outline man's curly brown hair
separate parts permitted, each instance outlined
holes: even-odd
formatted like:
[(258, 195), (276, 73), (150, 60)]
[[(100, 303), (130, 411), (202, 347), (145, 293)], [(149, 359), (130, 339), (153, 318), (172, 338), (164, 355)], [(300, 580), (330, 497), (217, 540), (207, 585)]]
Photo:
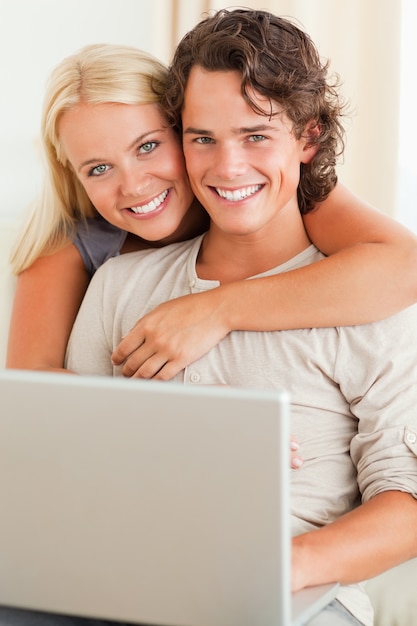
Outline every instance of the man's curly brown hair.
[(243, 97), (256, 112), (270, 117), (272, 112), (259, 109), (250, 94), (253, 90), (278, 104), (292, 122), (294, 135), (298, 140), (311, 121), (316, 122), (319, 132), (309, 142), (318, 145), (318, 151), (310, 163), (301, 165), (298, 199), (301, 214), (310, 211), (316, 203), (325, 199), (337, 183), (336, 168), (337, 157), (342, 154), (344, 147), (344, 130), (341, 121), (344, 105), (339, 94), (337, 76), (331, 84), (328, 78), (328, 62), (322, 62), (314, 44), (309, 36), (289, 20), (264, 11), (247, 9), (221, 10), (204, 19), (183, 38), (177, 48), (168, 75), (166, 88), (161, 95), (162, 105), (171, 124), (181, 133), (181, 116), (186, 88), (191, 69), (196, 65), (208, 71), (239, 71), (242, 77), (241, 88)]

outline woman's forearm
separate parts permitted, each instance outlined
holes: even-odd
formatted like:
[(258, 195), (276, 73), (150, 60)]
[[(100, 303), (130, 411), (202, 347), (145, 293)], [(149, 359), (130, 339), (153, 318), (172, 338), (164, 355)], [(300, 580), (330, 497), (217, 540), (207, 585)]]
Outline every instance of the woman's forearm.
[(262, 331), (363, 324), (385, 318), (412, 304), (417, 301), (417, 247), (411, 245), (402, 247), (391, 244), (356, 244), (316, 263), (277, 275), (225, 285), (211, 296), (219, 300), (219, 311), (224, 317), (226, 326), (231, 330), (257, 330)]
[(80, 256), (74, 246), (70, 245), (49, 257), (40, 257), (33, 265), (18, 276), (9, 331), (6, 367), (16, 369), (30, 369), (54, 371), (64, 371), (64, 360), (67, 342), (81, 302), (87, 288), (89, 280)]
[(411, 236), (409, 243), (372, 243), (356, 244), (320, 261), (288, 272), (261, 278), (229, 283), (206, 292), (181, 297), (162, 304), (141, 319), (115, 350), (113, 357), (116, 364), (124, 363), (123, 372), (125, 376), (135, 375), (146, 378), (170, 379), (185, 367), (205, 354), (230, 332), (235, 330), (266, 331), (363, 324), (388, 317), (417, 301), (417, 247)]

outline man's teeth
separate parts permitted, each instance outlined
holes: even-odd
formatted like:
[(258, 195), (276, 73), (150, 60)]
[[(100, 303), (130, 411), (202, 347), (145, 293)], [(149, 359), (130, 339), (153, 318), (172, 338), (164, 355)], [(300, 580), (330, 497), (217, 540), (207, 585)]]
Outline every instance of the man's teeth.
[(134, 213), (139, 214), (145, 214), (150, 212), (156, 209), (166, 198), (168, 194), (168, 190), (166, 190), (157, 197), (152, 200), (147, 204), (141, 206), (131, 207), (130, 208)]
[(232, 191), (228, 190), (224, 190), (219, 188), (215, 188), (219, 196), (229, 201), (240, 201), (254, 194), (261, 189), (262, 185), (253, 185), (251, 186)]

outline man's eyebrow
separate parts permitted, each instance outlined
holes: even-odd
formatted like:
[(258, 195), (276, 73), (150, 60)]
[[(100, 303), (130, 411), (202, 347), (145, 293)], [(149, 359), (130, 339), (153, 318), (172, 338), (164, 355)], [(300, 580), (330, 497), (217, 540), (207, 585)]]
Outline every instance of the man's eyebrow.
[(194, 127), (188, 127), (185, 129), (183, 129), (183, 134), (191, 134), (208, 136), (212, 136), (213, 134), (211, 131)]
[[(278, 127), (272, 126), (269, 124), (262, 124), (251, 127), (242, 127), (233, 129), (233, 132), (238, 135), (243, 134), (255, 134), (261, 132), (267, 131), (278, 130)], [(188, 134), (201, 135), (209, 137), (212, 137), (214, 133), (211, 131), (194, 127), (188, 127), (183, 130), (183, 134)]]
[(270, 124), (263, 124), (252, 127), (243, 127), (235, 130), (239, 134), (254, 134), (265, 131), (278, 130), (278, 127), (273, 126)]

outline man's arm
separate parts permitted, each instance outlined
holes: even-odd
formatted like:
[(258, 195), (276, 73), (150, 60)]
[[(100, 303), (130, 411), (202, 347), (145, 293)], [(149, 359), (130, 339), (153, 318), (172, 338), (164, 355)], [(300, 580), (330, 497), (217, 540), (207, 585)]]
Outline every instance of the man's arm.
[(328, 525), (316, 530), (294, 537), (292, 545), (292, 587), (294, 591), (309, 586), (331, 582), (339, 582), (343, 584), (349, 584), (370, 578), (404, 561), (417, 556), (417, 500), (410, 494), (397, 491), (387, 491), (377, 495), (367, 502)]
[(338, 329), (338, 348), (333, 372), (334, 380), (349, 405), (357, 430), (350, 442), (350, 458), (356, 470), (356, 480), (362, 499), (362, 504), (326, 526), (295, 538), (293, 544), (293, 585), (295, 589), (310, 585), (337, 581), (344, 585), (365, 580), (417, 555), (417, 360), (415, 347), (417, 342), (417, 307), (413, 306), (386, 320), (368, 325)]
[(113, 366), (111, 362), (111, 355), (113, 347), (111, 342), (112, 324), (111, 324), (114, 312), (114, 303), (117, 298), (111, 299), (106, 296), (107, 292), (106, 285), (112, 282), (106, 279), (107, 272), (103, 265), (96, 273), (92, 279), (80, 308), (72, 330), (68, 344), (65, 361), (65, 367), (78, 374), (85, 375), (102, 375), (113, 376)]

